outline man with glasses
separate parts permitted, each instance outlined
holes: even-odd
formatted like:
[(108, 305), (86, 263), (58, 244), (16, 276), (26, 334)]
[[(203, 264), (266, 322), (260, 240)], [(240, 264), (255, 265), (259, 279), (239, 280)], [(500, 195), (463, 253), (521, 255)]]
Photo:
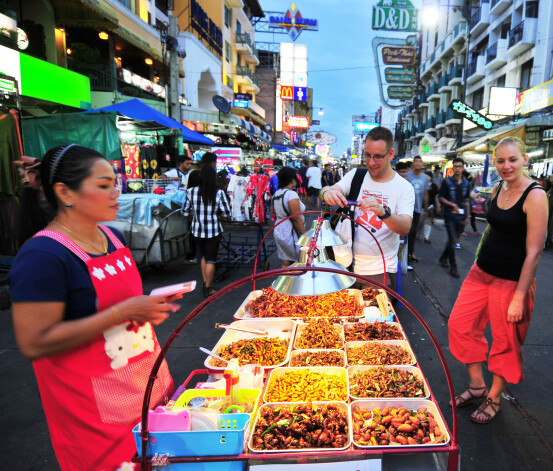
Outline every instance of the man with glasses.
[[(401, 236), (407, 236), (411, 226), (415, 197), (412, 185), (393, 170), (391, 163), (394, 157), (393, 136), (390, 130), (384, 127), (375, 127), (366, 136), (363, 156), (365, 161), (366, 169), (355, 169), (346, 174), (343, 179), (332, 186), (323, 188), (320, 194), (326, 204), (345, 207), (357, 172), (365, 172), (359, 192), (355, 199), (359, 204), (355, 211), (355, 219), (370, 229), (382, 249), (385, 261), (387, 285), (395, 290), (398, 259), (397, 255)], [(364, 229), (356, 226), (353, 239), (353, 265), (355, 273), (367, 276), (379, 282), (384, 282), (384, 269), (381, 252), (372, 236)]]
[(459, 278), (458, 268), (456, 262), (455, 250), (457, 240), (466, 225), (470, 220), (470, 183), (463, 177), (464, 161), (460, 156), (453, 159), (453, 175), (443, 180), (440, 190), (439, 196), (439, 200), (442, 205), (444, 221), (448, 236), (448, 240), (442, 254), (439, 259), (440, 265), (445, 268), (449, 268), (450, 275), (454, 277)]

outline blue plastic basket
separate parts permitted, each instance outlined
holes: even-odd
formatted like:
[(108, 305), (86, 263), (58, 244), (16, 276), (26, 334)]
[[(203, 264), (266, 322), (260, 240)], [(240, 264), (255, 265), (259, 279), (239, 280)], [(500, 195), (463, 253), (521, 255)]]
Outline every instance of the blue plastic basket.
[[(234, 455), (243, 453), (250, 426), (250, 415), (245, 413), (236, 414), (221, 414), (219, 424), (219, 430), (213, 431), (149, 432), (149, 439), (147, 445), (147, 456), (151, 457), (157, 453), (163, 453), (172, 456), (199, 456), (222, 455)], [(140, 434), (141, 424), (139, 423), (132, 430), (139, 457), (142, 457), (142, 438)], [(211, 463), (214, 466), (222, 463)], [(196, 463), (205, 465), (210, 463)], [(242, 462), (229, 462), (233, 464)]]

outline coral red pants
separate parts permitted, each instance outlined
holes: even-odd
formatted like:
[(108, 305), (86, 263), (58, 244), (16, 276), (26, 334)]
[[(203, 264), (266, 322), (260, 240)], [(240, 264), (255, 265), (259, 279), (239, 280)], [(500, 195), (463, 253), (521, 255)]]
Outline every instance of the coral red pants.
[(536, 282), (535, 278), (524, 301), (524, 311), (522, 320), (518, 323), (507, 322), (507, 312), (518, 282), (498, 278), (485, 273), (474, 263), (462, 286), (448, 323), (450, 351), (456, 359), (466, 364), (485, 361), (488, 353), (488, 343), (484, 335), (485, 327), (490, 323), (493, 340), (488, 359), (488, 367), (491, 372), (503, 377), (508, 383), (517, 383), (523, 380), (521, 346), (524, 342), (529, 325), (535, 296)]

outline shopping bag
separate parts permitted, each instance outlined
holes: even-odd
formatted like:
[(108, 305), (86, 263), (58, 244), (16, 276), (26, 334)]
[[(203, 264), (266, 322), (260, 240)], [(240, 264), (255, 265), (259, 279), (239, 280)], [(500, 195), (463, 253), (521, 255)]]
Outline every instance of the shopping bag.
[(352, 264), (353, 260), (352, 247), (353, 238), (352, 231), (352, 222), (348, 219), (341, 219), (336, 226), (335, 231), (341, 235), (346, 242), (346, 244), (337, 246), (333, 246), (333, 250), (336, 262), (341, 264), (346, 267), (348, 267)]

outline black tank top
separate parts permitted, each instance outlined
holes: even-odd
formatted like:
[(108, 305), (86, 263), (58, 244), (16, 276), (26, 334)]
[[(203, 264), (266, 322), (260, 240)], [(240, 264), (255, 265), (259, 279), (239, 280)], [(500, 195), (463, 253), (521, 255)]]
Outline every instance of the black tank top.
[(508, 209), (503, 210), (497, 206), (497, 200), (503, 181), (497, 188), (496, 196), (492, 200), (486, 218), (490, 226), (488, 235), (484, 241), (477, 260), (477, 264), (482, 270), (491, 275), (506, 280), (518, 281), (526, 255), (526, 244), (527, 226), (526, 215), (523, 210), (524, 203), (529, 192), (536, 187), (541, 188), (539, 184), (534, 182), (528, 186), (515, 205)]

